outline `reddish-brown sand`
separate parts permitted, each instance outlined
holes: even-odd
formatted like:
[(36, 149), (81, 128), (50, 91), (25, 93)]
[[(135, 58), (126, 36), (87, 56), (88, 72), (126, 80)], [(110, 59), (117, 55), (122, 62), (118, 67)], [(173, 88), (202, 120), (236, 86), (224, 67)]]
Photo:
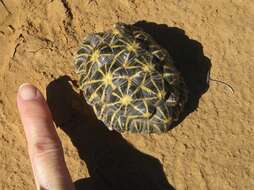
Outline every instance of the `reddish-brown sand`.
[[(254, 185), (254, 105), (254, 48), (254, 2), (250, 0), (176, 0), (32, 0), (0, 0), (0, 7), (0, 190), (31, 190), (35, 188), (23, 131), (17, 112), (15, 98), (18, 86), (24, 82), (30, 82), (38, 87), (50, 101), (58, 127), (57, 131), (62, 141), (67, 164), (73, 180), (84, 179), (85, 184), (94, 183), (104, 179), (104, 187), (111, 185), (120, 189), (134, 189), (145, 184), (163, 189), (163, 182), (169, 190), (169, 184), (178, 190), (191, 189), (210, 189), (217, 190), (253, 189)], [(167, 133), (160, 135), (118, 134), (106, 131), (87, 118), (82, 119), (82, 108), (87, 114), (91, 114), (75, 92), (71, 90), (71, 82), (59, 77), (66, 75), (73, 80), (78, 80), (73, 68), (73, 56), (84, 36), (89, 33), (107, 30), (116, 22), (122, 22), (133, 24), (143, 20), (147, 22), (138, 23), (156, 36), (170, 50), (178, 65), (184, 72), (188, 84), (193, 91), (192, 106), (189, 113), (181, 123)], [(211, 64), (211, 78), (223, 81), (231, 85), (234, 91), (219, 82), (211, 81), (207, 92), (204, 80), (209, 64)], [(128, 146), (127, 141), (137, 149)], [(197, 99), (203, 93), (197, 104)]]

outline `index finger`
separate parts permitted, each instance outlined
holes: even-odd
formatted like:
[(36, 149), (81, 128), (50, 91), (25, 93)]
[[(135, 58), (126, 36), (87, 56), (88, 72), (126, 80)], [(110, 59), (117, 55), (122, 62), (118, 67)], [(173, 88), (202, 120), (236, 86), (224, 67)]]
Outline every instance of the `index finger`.
[(63, 152), (60, 140), (54, 127), (50, 112), (46, 102), (41, 93), (38, 89), (33, 86), (29, 84), (23, 84), (19, 89), (17, 97), (17, 104), (24, 129), (27, 141), (28, 146), (28, 150), (32, 166), (38, 189), (44, 188), (45, 189), (69, 190), (73, 190), (74, 188), (64, 159)]

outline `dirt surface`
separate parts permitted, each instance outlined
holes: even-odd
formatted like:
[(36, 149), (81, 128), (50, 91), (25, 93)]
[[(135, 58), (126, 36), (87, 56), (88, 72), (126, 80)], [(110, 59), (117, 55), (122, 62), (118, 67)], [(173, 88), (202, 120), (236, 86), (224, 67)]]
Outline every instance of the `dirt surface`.
[[(22, 190), (31, 190), (35, 188), (28, 156), (23, 132), (16, 108), (15, 97), (19, 85), (24, 82), (30, 82), (36, 85), (48, 98), (57, 126), (57, 130), (62, 140), (67, 163), (74, 181), (79, 180), (77, 189), (96, 188), (93, 184), (100, 184), (102, 189), (179, 189), (221, 189), (225, 190), (242, 189), (253, 189), (254, 183), (254, 120), (254, 65), (254, 2), (250, 0), (189, 0), (185, 1), (161, 0), (24, 0), (0, 0), (0, 7), (0, 177), (0, 189), (7, 190), (17, 189)], [(183, 74), (191, 91), (191, 95), (187, 110), (181, 122), (166, 134), (158, 135), (118, 134), (113, 132), (109, 132), (91, 116), (91, 111), (79, 95), (74, 83), (77, 77), (73, 69), (73, 56), (84, 36), (91, 32), (99, 32), (110, 28), (112, 24), (118, 21), (141, 26), (149, 32), (169, 50)], [(211, 78), (224, 81), (232, 86), (233, 90), (223, 84), (213, 81), (207, 87), (206, 76), (211, 65)]]

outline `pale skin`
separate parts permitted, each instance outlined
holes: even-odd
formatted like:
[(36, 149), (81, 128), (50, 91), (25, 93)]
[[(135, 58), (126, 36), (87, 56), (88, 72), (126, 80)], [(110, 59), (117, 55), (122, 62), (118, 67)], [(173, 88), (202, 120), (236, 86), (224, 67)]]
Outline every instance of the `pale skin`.
[(20, 86), (17, 95), (17, 105), (23, 126), (27, 142), (28, 152), (30, 159), (34, 176), (37, 190), (74, 190), (74, 186), (71, 179), (70, 175), (65, 162), (61, 142), (54, 127), (53, 122), (49, 108), (41, 92), (37, 88), (30, 84), (27, 83)]

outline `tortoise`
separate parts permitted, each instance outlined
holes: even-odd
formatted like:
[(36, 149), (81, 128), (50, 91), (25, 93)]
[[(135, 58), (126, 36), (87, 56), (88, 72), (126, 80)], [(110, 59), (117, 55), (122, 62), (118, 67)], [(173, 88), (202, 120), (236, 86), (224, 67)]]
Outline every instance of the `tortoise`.
[(103, 122), (110, 130), (115, 130), (119, 132), (148, 133), (160, 133), (168, 131), (172, 123), (178, 120), (181, 113), (187, 100), (188, 91), (181, 75), (177, 70), (171, 57), (167, 50), (163, 48), (147, 33), (135, 26), (122, 23), (116, 23), (111, 30), (104, 32), (90, 34), (85, 38), (76, 54), (74, 63), (76, 73), (80, 75), (79, 85), (88, 104), (92, 106), (97, 118)]

